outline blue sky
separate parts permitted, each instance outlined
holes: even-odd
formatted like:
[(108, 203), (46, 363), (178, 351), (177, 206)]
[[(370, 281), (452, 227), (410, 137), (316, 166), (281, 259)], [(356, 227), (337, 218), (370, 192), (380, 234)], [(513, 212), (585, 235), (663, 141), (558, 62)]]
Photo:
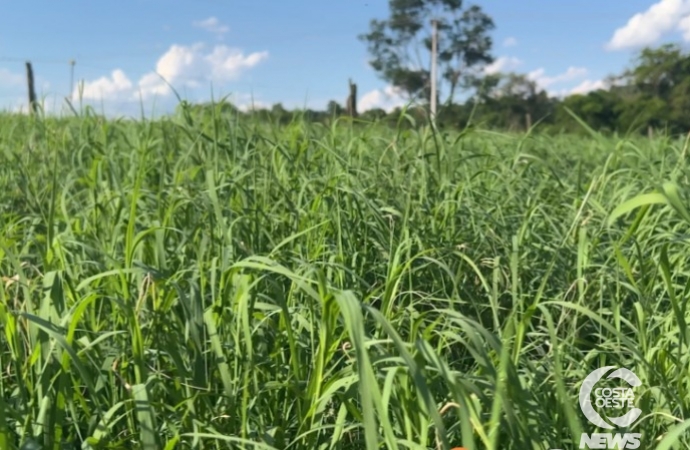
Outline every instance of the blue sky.
[[(39, 94), (45, 96), (48, 108), (55, 109), (56, 101), (70, 94), (70, 59), (75, 59), (75, 85), (83, 82), (83, 96), (110, 114), (138, 114), (141, 100), (148, 111), (167, 112), (177, 103), (155, 72), (161, 73), (190, 101), (210, 99), (212, 86), (215, 95), (231, 94), (234, 102), (241, 105), (282, 103), (287, 107), (307, 106), (322, 109), (331, 98), (343, 103), (348, 93), (347, 83), (350, 76), (358, 85), (360, 110), (377, 106), (390, 108), (404, 102), (367, 65), (366, 45), (356, 37), (367, 30), (370, 19), (387, 17), (388, 0), (294, 0), (289, 2), (236, 0), (125, 0), (114, 2), (36, 0), (6, 4), (0, 17), (0, 109), (15, 109), (26, 104), (23, 61), (32, 60)], [(498, 61), (486, 70), (511, 70), (527, 74), (551, 93), (585, 92), (601, 85), (602, 78), (621, 71), (640, 47), (664, 42), (690, 40), (690, 0), (649, 0), (556, 2), (552, 0), (523, 0), (518, 3), (501, 0), (475, 0), (495, 21), (493, 54)]]

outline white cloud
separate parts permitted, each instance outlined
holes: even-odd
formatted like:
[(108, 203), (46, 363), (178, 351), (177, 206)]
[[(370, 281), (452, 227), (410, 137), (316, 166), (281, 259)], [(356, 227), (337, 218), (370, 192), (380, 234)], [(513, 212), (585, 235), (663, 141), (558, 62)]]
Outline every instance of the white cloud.
[(0, 84), (7, 86), (7, 85), (14, 86), (20, 85), (24, 83), (24, 78), (19, 74), (12, 72), (8, 69), (0, 68)]
[(151, 72), (144, 75), (138, 83), (144, 97), (152, 95), (167, 95), (171, 89), (161, 80), (158, 75), (162, 76), (167, 82), (176, 87), (181, 86), (193, 88), (199, 87), (204, 82), (224, 83), (238, 79), (243, 72), (257, 65), (268, 57), (268, 52), (257, 52), (246, 55), (241, 51), (222, 45), (215, 46), (210, 52), (205, 52), (204, 44), (197, 44), (190, 46), (173, 45), (158, 61), (155, 72)]
[(678, 25), (678, 29), (682, 32), (683, 39), (686, 41), (690, 42), (690, 14), (682, 19), (681, 20)]
[(154, 96), (166, 96), (172, 93), (172, 90), (168, 84), (155, 72), (150, 72), (141, 77), (138, 83), (139, 92), (143, 98)]
[(229, 27), (220, 23), (220, 21), (215, 17), (208, 17), (210, 18), (201, 21), (197, 21), (193, 22), (193, 26), (203, 29), (220, 37), (228, 32), (229, 32)]
[(636, 14), (630, 18), (626, 25), (616, 30), (613, 36), (605, 47), (610, 50), (618, 50), (645, 46), (654, 44), (665, 34), (677, 29), (684, 32), (685, 39), (690, 41), (690, 23), (688, 17), (690, 13), (690, 0), (661, 0), (651, 6), (644, 12)]
[(517, 39), (514, 37), (507, 37), (503, 42), (503, 46), (506, 47), (513, 47), (517, 45), (518, 43)]
[(574, 67), (570, 66), (564, 73), (553, 76), (545, 76), (545, 69), (541, 68), (534, 70), (527, 75), (528, 78), (536, 83), (539, 88), (546, 89), (553, 85), (582, 78), (588, 74), (588, 70), (586, 68), (578, 67)]
[(379, 89), (368, 92), (361, 97), (358, 102), (357, 109), (361, 111), (365, 111), (371, 109), (380, 108), (388, 112), (392, 112), (395, 108), (404, 106), (407, 103), (404, 98), (401, 91), (393, 86), (388, 86), (381, 90)]
[(513, 70), (520, 66), (523, 62), (519, 59), (514, 57), (509, 57), (503, 56), (498, 58), (492, 63), (484, 67), (484, 73), (489, 75)]
[(254, 101), (249, 101), (245, 103), (240, 103), (236, 105), (239, 110), (243, 112), (247, 112), (251, 110), (268, 109), (272, 108), (270, 104), (262, 101), (256, 100), (252, 100)]
[(212, 52), (203, 58), (210, 69), (211, 80), (230, 81), (237, 79), (242, 72), (257, 65), (268, 57), (268, 52), (255, 52), (245, 56), (241, 51), (224, 46), (216, 46)]
[(588, 79), (583, 81), (579, 84), (573, 88), (569, 90), (568, 95), (581, 94), (586, 94), (590, 92), (602, 89), (607, 89), (608, 87), (607, 83), (603, 80), (590, 80)]
[[(240, 50), (221, 45), (217, 45), (207, 50), (203, 43), (189, 46), (173, 45), (157, 60), (155, 70), (144, 74), (135, 85), (121, 69), (115, 69), (110, 76), (84, 82), (82, 100), (114, 100), (132, 102), (138, 102), (140, 98), (147, 99), (154, 96), (167, 96), (173, 93), (168, 83), (176, 89), (183, 88), (198, 88), (207, 83), (216, 83), (220, 85), (236, 80), (246, 71), (268, 58), (268, 52), (257, 52), (246, 54)], [(74, 97), (79, 99), (79, 86), (75, 88)]]
[(83, 83), (75, 88), (74, 98), (81, 98), (87, 100), (102, 100), (116, 99), (125, 95), (129, 95), (133, 87), (132, 82), (121, 69), (117, 69), (112, 72), (111, 77), (102, 77), (93, 81)]

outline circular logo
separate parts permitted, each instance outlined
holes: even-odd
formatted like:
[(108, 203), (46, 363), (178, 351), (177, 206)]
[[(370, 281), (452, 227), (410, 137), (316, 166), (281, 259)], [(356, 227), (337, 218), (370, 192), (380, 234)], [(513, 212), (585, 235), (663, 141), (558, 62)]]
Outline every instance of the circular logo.
[[(603, 419), (592, 405), (591, 396), (595, 390), (597, 408), (622, 408), (626, 406), (630, 408), (626, 414), (618, 417), (607, 417), (609, 421), (621, 428), (627, 427), (636, 421), (643, 412), (638, 408), (633, 407), (632, 402), (634, 396), (630, 388), (614, 388), (594, 389), (597, 382), (611, 369), (615, 369), (615, 366), (607, 366), (593, 371), (585, 378), (579, 392), (579, 404), (586, 418), (592, 423), (600, 428), (613, 429), (614, 427)], [(625, 381), (632, 387), (636, 387), (642, 384), (638, 377), (631, 371), (623, 367), (612, 372), (607, 379), (619, 378)]]

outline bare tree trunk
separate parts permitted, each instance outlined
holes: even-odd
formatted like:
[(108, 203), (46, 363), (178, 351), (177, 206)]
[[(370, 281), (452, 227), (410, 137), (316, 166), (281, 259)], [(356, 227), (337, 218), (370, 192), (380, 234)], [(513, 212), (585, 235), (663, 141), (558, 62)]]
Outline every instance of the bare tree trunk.
[(437, 54), (438, 26), (437, 20), (433, 19), (431, 22), (432, 26), (431, 64), (430, 77), (431, 77), (430, 110), (431, 120), (435, 123), (437, 112)]
[(648, 138), (651, 139), (653, 138), (653, 129), (652, 127), (648, 125)]
[(532, 118), (530, 112), (526, 113), (526, 124), (527, 130), (530, 130), (532, 127)]
[(349, 81), (349, 87), (350, 93), (347, 99), (346, 105), (346, 109), (347, 113), (350, 117), (357, 117), (358, 113), (357, 112), (356, 102), (357, 96), (357, 85), (353, 83), (351, 79)]
[(36, 114), (37, 110), (37, 104), (34, 83), (34, 79), (32, 67), (31, 62), (27, 61), (26, 63), (27, 83), (28, 87), (29, 105), (29, 109), (31, 113)]

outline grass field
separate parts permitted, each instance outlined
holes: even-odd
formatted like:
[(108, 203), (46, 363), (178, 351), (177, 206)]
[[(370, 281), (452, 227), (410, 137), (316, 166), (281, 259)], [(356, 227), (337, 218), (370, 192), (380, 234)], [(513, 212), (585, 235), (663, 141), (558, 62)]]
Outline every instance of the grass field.
[(690, 415), (689, 215), (682, 200), (690, 171), (685, 140), (497, 134), (479, 130), (457, 133), (341, 123), (331, 128), (301, 123), (280, 127), (217, 116), (137, 121), (106, 121), (87, 115), (66, 119), (0, 116), (0, 276), (0, 448), (265, 449), (524, 449), (579, 448), (580, 434), (598, 431), (583, 416), (578, 403), (579, 385), (590, 371), (605, 366), (627, 367), (644, 383), (634, 391), (643, 414), (633, 427), (644, 449), (689, 448)]

